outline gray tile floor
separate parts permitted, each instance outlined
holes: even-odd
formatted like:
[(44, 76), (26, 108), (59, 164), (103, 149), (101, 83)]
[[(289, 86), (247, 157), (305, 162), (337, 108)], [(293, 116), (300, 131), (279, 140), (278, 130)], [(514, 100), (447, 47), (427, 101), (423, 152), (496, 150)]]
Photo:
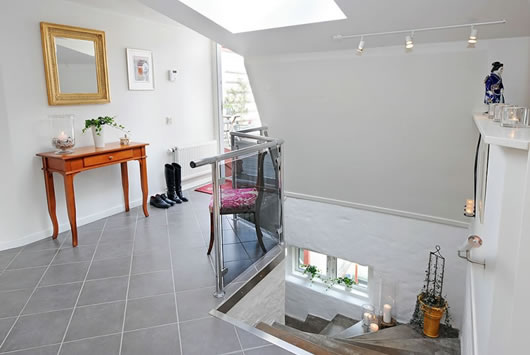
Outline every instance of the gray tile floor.
[[(150, 217), (146, 219), (138, 208), (80, 227), (78, 248), (71, 248), (70, 233), (62, 233), (56, 241), (48, 239), (19, 248), (0, 252), (0, 353), (24, 355), (73, 354), (123, 355), (168, 354), (287, 354), (287, 352), (233, 326), (208, 315), (209, 310), (221, 302), (212, 296), (214, 289), (214, 273), (211, 259), (205, 255), (209, 236), (208, 195), (189, 191), (190, 202), (166, 210), (150, 209)], [(229, 269), (227, 292), (233, 292), (257, 270), (253, 263), (262, 256), (256, 242), (254, 229), (240, 227), (235, 234), (230, 218), (225, 217), (224, 224), (226, 265)], [(272, 249), (274, 243), (269, 239), (267, 246)]]

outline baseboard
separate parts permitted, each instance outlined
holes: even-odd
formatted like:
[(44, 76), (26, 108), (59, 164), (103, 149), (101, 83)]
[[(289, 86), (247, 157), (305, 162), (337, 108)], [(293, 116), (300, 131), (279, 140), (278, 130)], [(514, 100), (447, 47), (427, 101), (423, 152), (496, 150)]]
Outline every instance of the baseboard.
[[(52, 228), (48, 228), (48, 229), (32, 233), (23, 237), (22, 238), (6, 242), (0, 243), (0, 251), (8, 249), (15, 248), (22, 246), (50, 237), (53, 231)], [(119, 205), (87, 216), (80, 217), (76, 220), (79, 227), (121, 212), (123, 211), (124, 207), (123, 205)], [(65, 232), (71, 230), (69, 223), (63, 223), (59, 225), (59, 233)], [(130, 209), (142, 205), (142, 200), (130, 201)]]
[(468, 228), (469, 223), (456, 220), (449, 219), (412, 212), (398, 210), (375, 206), (328, 198), (286, 191), (284, 196), (292, 198), (317, 202), (352, 208), (366, 210), (386, 214), (399, 216), (414, 219), (436, 223), (464, 228)]

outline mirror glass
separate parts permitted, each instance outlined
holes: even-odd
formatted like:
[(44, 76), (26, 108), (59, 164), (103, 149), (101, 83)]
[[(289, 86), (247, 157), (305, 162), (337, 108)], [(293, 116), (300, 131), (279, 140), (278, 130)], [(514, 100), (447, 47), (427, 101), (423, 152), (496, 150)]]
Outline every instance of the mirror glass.
[(59, 80), (60, 93), (98, 93), (96, 62), (95, 51), (95, 42), (90, 40), (84, 40), (61, 37), (55, 37), (55, 48)]

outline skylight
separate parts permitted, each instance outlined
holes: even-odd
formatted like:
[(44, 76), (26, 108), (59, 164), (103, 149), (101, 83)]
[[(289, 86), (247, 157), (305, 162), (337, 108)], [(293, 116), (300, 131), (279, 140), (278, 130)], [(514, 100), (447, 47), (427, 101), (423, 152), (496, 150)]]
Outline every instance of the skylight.
[(268, 29), (298, 25), (345, 19), (346, 17), (334, 0), (181, 0), (179, 1), (221, 26), (233, 33), (237, 33)]

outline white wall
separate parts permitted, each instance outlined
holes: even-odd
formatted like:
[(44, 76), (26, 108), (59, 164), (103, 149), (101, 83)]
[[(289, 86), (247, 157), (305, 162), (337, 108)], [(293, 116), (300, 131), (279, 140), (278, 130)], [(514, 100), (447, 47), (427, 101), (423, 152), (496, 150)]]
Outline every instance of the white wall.
[(485, 109), (482, 103), (484, 91), (483, 80), (495, 59), (505, 63), (504, 79), (507, 101), (530, 106), (529, 53), (530, 39), (525, 37), (502, 40), (480, 41), (476, 49), (466, 48), (466, 41), (432, 44), (418, 44), (411, 53), (405, 53), (403, 47), (367, 48), (362, 56), (355, 55), (355, 51), (252, 57), (246, 59), (247, 68), (262, 120), (271, 127), (271, 135), (286, 139), (286, 190), (293, 192), (372, 206), (437, 218), (444, 222), (467, 222), (461, 213), (464, 200), (472, 196), (473, 162), (477, 133), (471, 118), (472, 111)]
[[(164, 191), (163, 165), (170, 157), (166, 154), (167, 147), (206, 141), (215, 139), (213, 126), (211, 44), (208, 39), (182, 26), (157, 23), (59, 0), (18, 0), (4, 4), (0, 13), (0, 40), (3, 54), (0, 58), (0, 138), (2, 175), (0, 192), (3, 199), (0, 216), (0, 250), (49, 236), (51, 231), (51, 224), (48, 215), (40, 160), (34, 154), (52, 149), (45, 122), (49, 114), (72, 113), (76, 115), (77, 146), (93, 145), (91, 134), (80, 135), (84, 120), (102, 115), (118, 115), (117, 120), (131, 130), (133, 141), (149, 142), (147, 163), (150, 193)], [(106, 31), (108, 64), (111, 98), (111, 104), (58, 107), (48, 106), (44, 73), (39, 25), (40, 21), (71, 25)], [(112, 166), (78, 174), (75, 179), (78, 223), (82, 224), (124, 209), (119, 167)], [(155, 78), (155, 91), (128, 91), (125, 48), (149, 49), (153, 51)], [(62, 229), (69, 228), (65, 210), (62, 177), (57, 176), (55, 180), (58, 218)], [(138, 166), (129, 162), (130, 200), (137, 205), (141, 197)], [(177, 81), (172, 83), (166, 80), (168, 68), (179, 70)], [(117, 140), (119, 132), (108, 132), (107, 140)], [(165, 125), (165, 116), (173, 117), (174, 125)]]
[[(467, 229), (459, 227), (435, 223), (324, 203), (293, 198), (288, 198), (286, 204), (286, 243), (293, 246), (310, 249), (368, 266), (374, 271), (375, 277), (396, 282), (396, 319), (407, 322), (412, 315), (417, 295), (422, 289), (430, 251), (434, 250), (435, 245), (440, 245), (442, 254), (446, 259), (444, 290), (454, 318), (454, 326), (460, 327), (464, 304), (466, 263), (456, 257), (456, 251), (467, 235)], [(373, 303), (378, 304), (378, 295), (371, 295)]]

